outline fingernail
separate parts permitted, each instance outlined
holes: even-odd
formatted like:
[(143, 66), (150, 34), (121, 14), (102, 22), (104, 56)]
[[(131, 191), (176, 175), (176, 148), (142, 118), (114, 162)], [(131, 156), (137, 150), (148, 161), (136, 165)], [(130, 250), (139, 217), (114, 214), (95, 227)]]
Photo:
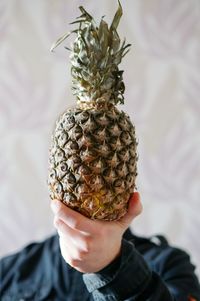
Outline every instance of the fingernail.
[(57, 213), (60, 207), (60, 205), (61, 205), (59, 200), (52, 200), (51, 203), (51, 207), (53, 212), (56, 213)]

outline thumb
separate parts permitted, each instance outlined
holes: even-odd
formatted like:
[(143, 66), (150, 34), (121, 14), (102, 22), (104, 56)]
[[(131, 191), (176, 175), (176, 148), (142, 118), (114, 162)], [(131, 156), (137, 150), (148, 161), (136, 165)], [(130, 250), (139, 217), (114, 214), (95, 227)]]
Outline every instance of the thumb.
[(124, 228), (128, 228), (133, 219), (139, 215), (142, 211), (143, 208), (141, 203), (140, 196), (139, 192), (134, 192), (131, 196), (129, 200), (129, 204), (128, 211), (119, 221), (119, 222)]

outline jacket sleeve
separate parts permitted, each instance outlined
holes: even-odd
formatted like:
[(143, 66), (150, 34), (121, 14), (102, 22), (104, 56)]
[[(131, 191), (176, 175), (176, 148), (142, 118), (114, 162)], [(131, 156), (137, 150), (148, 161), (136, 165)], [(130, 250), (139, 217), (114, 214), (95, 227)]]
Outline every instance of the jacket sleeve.
[(161, 250), (153, 262), (154, 267), (150, 268), (141, 254), (137, 251), (132, 242), (124, 240), (122, 242), (122, 249), (120, 258), (119, 258), (110, 265), (97, 273), (92, 274), (84, 274), (83, 279), (89, 292), (92, 293), (94, 300), (103, 301), (107, 300), (118, 301), (122, 300), (131, 301), (187, 301), (200, 300), (200, 287), (197, 278), (194, 273), (194, 266), (191, 264), (189, 256), (183, 251), (168, 246)]

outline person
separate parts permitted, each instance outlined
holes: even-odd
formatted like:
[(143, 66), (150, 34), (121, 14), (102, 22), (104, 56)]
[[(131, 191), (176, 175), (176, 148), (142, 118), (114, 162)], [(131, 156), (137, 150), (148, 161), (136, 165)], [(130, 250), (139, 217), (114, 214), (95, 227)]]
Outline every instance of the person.
[(55, 216), (54, 223), (57, 233), (44, 241), (30, 244), (19, 253), (5, 257), (1, 261), (1, 300), (37, 300), (60, 301), (64, 300), (75, 301), (95, 300), (160, 301), (189, 301), (200, 300), (200, 286), (189, 256), (185, 251), (170, 246), (165, 238), (161, 236), (155, 236), (151, 238), (139, 237), (130, 232), (130, 224), (142, 211), (142, 207), (139, 193), (135, 192), (130, 198), (128, 211), (126, 215), (117, 221), (108, 221), (92, 220), (69, 208), (57, 200), (53, 200), (51, 205)]

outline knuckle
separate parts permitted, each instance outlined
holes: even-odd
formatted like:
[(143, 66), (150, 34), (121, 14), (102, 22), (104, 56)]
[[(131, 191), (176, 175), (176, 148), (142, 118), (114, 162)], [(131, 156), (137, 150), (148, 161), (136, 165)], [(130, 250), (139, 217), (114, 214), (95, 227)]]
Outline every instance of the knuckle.
[(78, 267), (80, 264), (80, 260), (76, 258), (70, 258), (69, 260), (69, 264), (73, 267)]
[(55, 218), (54, 223), (54, 225), (57, 230), (59, 235), (62, 235), (60, 234), (65, 232), (65, 226), (62, 220), (58, 218)]
[(85, 240), (84, 249), (86, 253), (88, 253), (92, 251), (93, 242), (93, 238), (91, 237), (86, 237)]
[(78, 219), (74, 219), (70, 222), (72, 223), (72, 227), (77, 230), (79, 229), (80, 225), (80, 221)]
[(62, 208), (61, 204), (60, 203), (58, 207), (57, 205), (56, 214), (57, 216), (61, 216), (62, 214), (63, 209)]
[(80, 261), (84, 260), (88, 253), (88, 251), (86, 250), (79, 250), (78, 255), (78, 259), (79, 261), (82, 260)]
[(53, 223), (56, 229), (57, 228), (60, 226), (60, 219), (58, 217), (54, 217), (54, 219)]

